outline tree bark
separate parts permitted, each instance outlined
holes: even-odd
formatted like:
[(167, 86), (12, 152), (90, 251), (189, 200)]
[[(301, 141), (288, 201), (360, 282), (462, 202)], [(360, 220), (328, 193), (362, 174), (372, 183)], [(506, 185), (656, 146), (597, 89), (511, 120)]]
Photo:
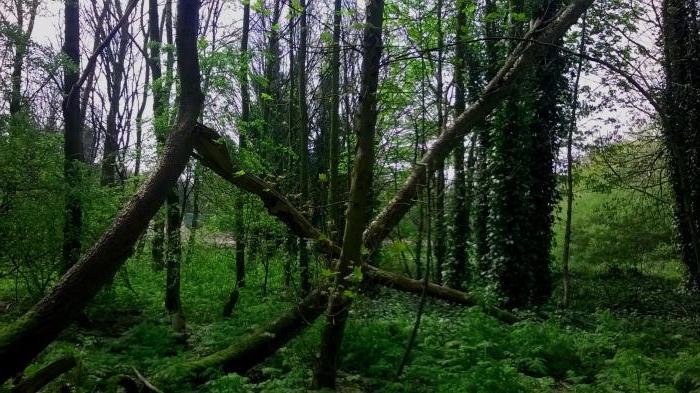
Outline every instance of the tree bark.
[(47, 295), (23, 316), (0, 331), (0, 382), (3, 382), (28, 365), (71, 321), (112, 277), (130, 254), (136, 241), (164, 200), (169, 189), (173, 187), (187, 162), (191, 151), (191, 137), (201, 110), (203, 97), (200, 88), (200, 77), (197, 52), (197, 34), (199, 2), (195, 0), (179, 0), (178, 5), (177, 38), (178, 70), (182, 95), (180, 100), (177, 124), (167, 139), (162, 159), (152, 175), (121, 211), (110, 227), (95, 244), (56, 284)]

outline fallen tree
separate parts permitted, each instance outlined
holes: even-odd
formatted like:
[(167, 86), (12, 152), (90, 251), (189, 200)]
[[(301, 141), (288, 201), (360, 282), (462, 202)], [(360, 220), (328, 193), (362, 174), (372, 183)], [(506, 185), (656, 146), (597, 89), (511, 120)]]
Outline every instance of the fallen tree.
[[(419, 180), (426, 176), (426, 167), (435, 168), (438, 161), (445, 159), (459, 138), (467, 133), (487, 116), (501, 101), (518, 80), (518, 76), (531, 65), (553, 42), (562, 37), (594, 0), (575, 0), (548, 21), (535, 21), (518, 46), (506, 60), (494, 79), (489, 82), (479, 99), (458, 118), (453, 125), (444, 130), (412, 172), (397, 194), (372, 222), (364, 234), (364, 244), (370, 249), (377, 248), (415, 202)], [(316, 240), (319, 248), (336, 255), (340, 249), (317, 229), (281, 194), (273, 190), (271, 186), (254, 175), (235, 170), (227, 151), (216, 132), (209, 130), (205, 132), (199, 132), (195, 147), (201, 162), (235, 185), (260, 197), (270, 213), (278, 217), (294, 231), (297, 235)], [(264, 348), (267, 357), (310, 324), (311, 320), (306, 318), (302, 321), (294, 316), (297, 311), (293, 310), (266, 327), (223, 350), (199, 360), (192, 361), (178, 367), (181, 378), (201, 372), (204, 368), (222, 368), (226, 371), (244, 372), (253, 365), (245, 356), (255, 348)], [(363, 268), (369, 281), (414, 293), (421, 291), (423, 283), (364, 264)], [(429, 283), (426, 289), (429, 295), (467, 305), (477, 304), (479, 299), (463, 292)], [(513, 316), (509, 312), (487, 307), (487, 312), (507, 320)], [(293, 335), (284, 333), (291, 325), (276, 322), (281, 320), (296, 321)], [(284, 337), (288, 340), (275, 340), (276, 349), (269, 346), (274, 343), (264, 337)], [(261, 361), (264, 357), (257, 356), (256, 360)], [(305, 300), (299, 307), (304, 308)]]
[[(217, 132), (199, 123), (194, 143), (196, 152), (195, 156), (206, 166), (234, 185), (259, 197), (270, 213), (277, 217), (291, 229), (297, 236), (316, 241), (316, 249), (332, 258), (337, 258), (340, 254), (340, 246), (334, 243), (317, 228), (283, 195), (275, 190), (273, 186), (255, 175), (236, 168), (232, 162), (227, 148)], [(467, 306), (482, 306), (486, 312), (508, 323), (512, 323), (517, 319), (512, 313), (491, 307), (472, 295), (450, 288), (430, 283), (426, 290), (428, 296)], [(420, 293), (423, 285), (421, 281), (415, 280), (363, 263), (362, 267), (368, 282), (383, 285), (402, 291), (412, 293)]]
[(155, 378), (162, 384), (168, 383), (172, 384), (184, 379), (196, 383), (201, 383), (206, 381), (205, 371), (212, 368), (230, 372), (243, 373), (272, 355), (280, 348), (313, 323), (325, 310), (327, 301), (327, 292), (316, 290), (313, 291), (297, 305), (272, 321), (260, 327), (246, 337), (238, 341), (226, 348), (203, 358), (176, 365), (159, 373)]
[(52, 362), (32, 375), (24, 379), (12, 387), (11, 393), (32, 393), (37, 392), (63, 374), (69, 371), (77, 365), (76, 359), (71, 356), (60, 358)]
[(189, 159), (192, 148), (192, 135), (202, 107), (203, 96), (201, 91), (197, 49), (197, 37), (199, 6), (199, 0), (179, 0), (177, 16), (177, 58), (181, 92), (176, 125), (168, 137), (160, 163), (154, 172), (120, 212), (111, 225), (94, 245), (73, 267), (69, 269), (46, 295), (24, 315), (0, 331), (0, 384), (22, 370), (68, 326), (73, 319), (114, 275), (131, 253), (135, 243), (165, 199), (167, 192), (173, 187)]

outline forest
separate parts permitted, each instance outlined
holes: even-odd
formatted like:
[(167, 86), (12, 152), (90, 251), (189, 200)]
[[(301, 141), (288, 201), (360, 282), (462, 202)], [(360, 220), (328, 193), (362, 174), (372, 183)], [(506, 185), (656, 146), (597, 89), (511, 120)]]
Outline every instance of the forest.
[(481, 392), (631, 392), (700, 393), (700, 1), (691, 0), (1, 0), (0, 5), (0, 392)]

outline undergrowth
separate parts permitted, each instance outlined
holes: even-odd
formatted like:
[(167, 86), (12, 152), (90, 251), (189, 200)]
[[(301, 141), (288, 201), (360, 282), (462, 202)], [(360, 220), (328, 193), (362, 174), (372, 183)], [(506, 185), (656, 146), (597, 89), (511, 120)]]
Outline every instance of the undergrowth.
[[(401, 376), (395, 375), (413, 324), (419, 298), (385, 289), (360, 295), (352, 311), (344, 343), (340, 385), (342, 391), (395, 392), (700, 392), (700, 336), (698, 330), (699, 300), (683, 292), (679, 276), (648, 275), (634, 270), (586, 270), (574, 271), (572, 308), (561, 312), (553, 303), (533, 312), (515, 325), (505, 325), (474, 308), (467, 309), (437, 301), (429, 301), (409, 363)], [(260, 324), (280, 314), (298, 300), (300, 295), (282, 287), (281, 257), (271, 260), (268, 288), (261, 290), (264, 271), (261, 260), (250, 263), (247, 287), (243, 289), (232, 318), (224, 319), (220, 314), (234, 283), (233, 251), (200, 243), (183, 266), (182, 291), (184, 311), (189, 328), (186, 341), (174, 336), (162, 307), (164, 274), (151, 270), (146, 253), (131, 259), (120, 272), (110, 289), (103, 291), (86, 312), (91, 323), (72, 325), (42, 356), (29, 373), (65, 353), (77, 356), (81, 365), (62, 378), (82, 391), (110, 391), (110, 378), (137, 370), (148, 378), (164, 368), (220, 350), (255, 329)], [(304, 392), (308, 388), (319, 337), (320, 321), (270, 359), (244, 376), (222, 374), (212, 369), (211, 379), (203, 385), (168, 387), (169, 391), (234, 392)], [(2, 299), (14, 296), (9, 284), (3, 283)], [(4, 313), (1, 318), (7, 322), (18, 314)]]

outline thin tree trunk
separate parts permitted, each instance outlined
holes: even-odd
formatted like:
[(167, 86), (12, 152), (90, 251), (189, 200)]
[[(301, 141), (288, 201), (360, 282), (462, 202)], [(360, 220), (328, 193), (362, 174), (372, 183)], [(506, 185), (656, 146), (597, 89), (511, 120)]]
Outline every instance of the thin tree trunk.
[[(101, 165), (101, 185), (115, 185), (118, 170), (117, 165), (117, 158), (119, 147), (119, 135), (120, 131), (117, 125), (117, 117), (120, 111), (120, 106), (122, 86), (124, 79), (124, 64), (129, 42), (129, 35), (127, 23), (120, 28), (118, 46), (115, 54), (108, 45), (105, 51), (105, 72), (108, 83), (108, 101), (110, 106), (107, 114), (102, 164)], [(121, 9), (119, 0), (114, 1), (116, 14), (120, 17)]]
[(80, 117), (80, 96), (78, 92), (71, 94), (72, 87), (79, 81), (80, 59), (80, 19), (79, 0), (66, 0), (64, 13), (65, 19), (64, 27), (65, 33), (63, 51), (71, 64), (64, 69), (64, 91), (63, 114), (65, 127), (64, 140), (64, 177), (66, 185), (65, 204), (65, 216), (63, 232), (63, 272), (67, 271), (77, 262), (81, 252), (82, 209), (79, 192), (80, 174), (80, 163), (83, 159), (82, 150), (82, 141)]
[[(432, 252), (430, 244), (432, 240), (431, 225), (430, 219), (431, 215), (431, 194), (430, 179), (425, 179), (426, 188), (425, 192), (426, 196), (427, 215), (427, 237), (428, 249), (425, 267), (426, 274), (423, 278), (423, 285), (420, 302), (418, 308), (414, 325), (409, 340), (407, 344), (400, 364), (397, 373), (397, 380), (401, 376), (405, 367), (408, 363), (409, 357), (416, 340), (422, 317), (426, 305), (427, 295), (427, 291), (429, 284), (429, 273), (431, 269), (431, 256)], [(430, 172), (431, 171), (427, 171), (426, 174)]]
[(182, 309), (180, 294), (181, 248), (181, 217), (179, 191), (176, 184), (168, 193), (166, 201), (166, 250), (165, 254), (166, 268), (166, 280), (165, 307), (170, 316), (173, 329), (176, 333), (183, 333), (185, 329), (185, 321)]
[[(435, 206), (435, 236), (434, 240), (435, 262), (435, 274), (434, 281), (439, 284), (442, 282), (442, 276), (445, 263), (447, 246), (446, 236), (447, 230), (445, 215), (445, 175), (444, 160), (436, 163)], [(438, 54), (436, 72), (436, 86), (435, 97), (437, 113), (437, 125), (441, 131), (445, 126), (445, 121), (443, 99), (444, 90), (443, 83), (443, 65), (444, 35), (442, 27), (442, 18), (443, 0), (437, 0), (437, 40)]]
[[(202, 105), (197, 47), (197, 35), (199, 2), (195, 0), (179, 0), (178, 5), (177, 39), (178, 67), (181, 95), (176, 128), (170, 133), (164, 149), (163, 157), (151, 177), (131, 199), (98, 241), (56, 284), (49, 293), (24, 315), (3, 329), (0, 335), (0, 383), (12, 377), (27, 366), (40, 352), (44, 350), (114, 275), (131, 252), (136, 241), (171, 189), (188, 161), (192, 145), (191, 139)], [(79, 115), (79, 107), (74, 112)]]
[[(561, 302), (563, 307), (568, 307), (570, 299), (570, 277), (569, 270), (570, 248), (572, 229), (572, 214), (574, 193), (573, 188), (573, 173), (572, 175), (573, 160), (572, 151), (574, 134), (577, 126), (577, 117), (579, 85), (583, 64), (583, 58), (579, 56), (573, 90), (573, 94), (571, 104), (571, 118), (567, 136), (566, 148), (567, 152), (566, 193), (566, 215), (562, 262), (562, 280), (563, 289)], [(581, 40), (579, 46), (579, 53), (584, 54), (585, 52), (587, 25), (586, 24), (586, 13), (582, 18), (582, 25)]]
[[(247, 140), (251, 134), (250, 119), (250, 96), (248, 78), (249, 67), (248, 66), (248, 41), (250, 25), (250, 6), (248, 0), (243, 0), (243, 26), (240, 49), (241, 53), (241, 68), (240, 72), (241, 84), (241, 114), (239, 132), (239, 156), (243, 156), (245, 149), (247, 149)], [(241, 288), (245, 286), (245, 252), (244, 195), (240, 195), (236, 200), (235, 219), (236, 243), (235, 247), (236, 271), (236, 287)]]
[[(449, 279), (450, 287), (461, 288), (466, 277), (467, 255), (467, 234), (469, 222), (468, 206), (466, 202), (467, 192), (464, 163), (465, 157), (464, 136), (457, 139), (453, 154), (454, 178), (454, 186), (452, 208), (452, 247), (450, 261), (451, 266)], [(455, 106), (455, 116), (459, 117), (466, 109), (466, 64), (467, 50), (465, 40), (465, 33), (467, 22), (465, 8), (467, 4), (464, 0), (459, 0), (456, 4), (456, 28), (457, 32), (454, 59)]]
[[(148, 23), (148, 46), (150, 49), (150, 57), (148, 61), (152, 76), (153, 101), (152, 105), (153, 113), (153, 128), (156, 138), (157, 144), (162, 144), (165, 136), (164, 126), (166, 122), (167, 115), (165, 110), (168, 100), (166, 96), (162, 75), (161, 62), (161, 34), (159, 26), (158, 0), (149, 0)], [(155, 217), (153, 224), (154, 235), (152, 241), (152, 247), (151, 251), (154, 270), (162, 270), (165, 264), (164, 257), (165, 233), (165, 214), (161, 210)]]
[(322, 331), (319, 358), (314, 374), (313, 384), (315, 388), (335, 388), (337, 367), (341, 343), (351, 301), (343, 293), (349, 284), (345, 279), (355, 265), (359, 266), (362, 261), (362, 234), (367, 225), (374, 161), (374, 140), (377, 116), (377, 90), (382, 50), (382, 33), (384, 0), (370, 0), (367, 4), (363, 43), (364, 54), (362, 62), (362, 70), (358, 119), (356, 127), (357, 143), (350, 193), (350, 199), (347, 207), (342, 249), (336, 269), (334, 284), (331, 288), (326, 315), (326, 323)]
[[(299, 162), (297, 163), (299, 170), (300, 192), (304, 204), (308, 204), (310, 200), (309, 157), (308, 143), (309, 139), (309, 124), (306, 91), (307, 78), (306, 76), (307, 38), (308, 34), (307, 27), (307, 13), (308, 13), (306, 0), (299, 0), (300, 9), (299, 30), (299, 48), (297, 56), (298, 90), (297, 98), (299, 115), (298, 128), (299, 132), (298, 141)], [(307, 242), (303, 237), (299, 241), (299, 258), (300, 278), (302, 291), (306, 294), (310, 291), (309, 268), (309, 254)], [(310, 206), (304, 206), (304, 210), (309, 214)]]
[(337, 242), (341, 241), (342, 215), (341, 184), (339, 176), (340, 144), (340, 42), (342, 19), (342, 0), (334, 0), (333, 21), (333, 39), (330, 69), (331, 67), (331, 99), (329, 155), (330, 176), (329, 185), (330, 220), (331, 224), (330, 232), (333, 240)]
[(14, 39), (16, 40), (11, 77), (11, 87), (9, 113), (12, 115), (17, 114), (22, 108), (23, 103), (22, 88), (22, 71), (24, 67), (24, 62), (34, 26), (39, 0), (32, 0), (29, 4), (27, 27), (25, 31), (25, 20), (24, 1), (16, 1), (17, 9), (17, 23), (20, 34)]

